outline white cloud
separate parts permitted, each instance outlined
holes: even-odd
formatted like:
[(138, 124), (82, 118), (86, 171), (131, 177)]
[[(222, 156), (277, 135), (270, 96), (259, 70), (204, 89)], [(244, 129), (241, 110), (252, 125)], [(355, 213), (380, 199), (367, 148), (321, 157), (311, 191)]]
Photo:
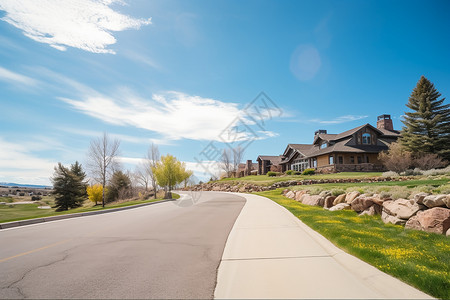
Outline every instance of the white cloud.
[(366, 115), (359, 115), (361, 116), (355, 115), (346, 115), (344, 116), (336, 117), (336, 118), (329, 120), (313, 119), (309, 120), (309, 122), (313, 122), (321, 124), (339, 124), (353, 121), (363, 119), (369, 117)]
[[(112, 138), (118, 139), (118, 140), (136, 144), (149, 144), (153, 143), (157, 145), (173, 145), (173, 143), (164, 139), (152, 138), (138, 137), (127, 135), (111, 133), (107, 134)], [(97, 138), (102, 136), (104, 132), (83, 129), (63, 127), (59, 127), (58, 129), (66, 132), (88, 137)]]
[[(65, 98), (58, 98), (76, 109), (88, 115), (112, 124), (126, 126), (132, 126), (155, 132), (170, 140), (186, 139), (199, 140), (215, 140), (220, 141), (220, 135), (238, 116), (245, 122), (246, 118), (242, 116), (237, 104), (196, 96), (192, 96), (178, 92), (168, 92), (161, 94), (154, 94), (151, 99), (143, 99), (130, 94), (118, 95), (114, 98), (97, 94), (84, 96), (83, 100), (76, 100)], [(239, 141), (251, 137), (247, 132), (240, 132)], [(273, 133), (267, 132), (267, 136), (273, 136)]]
[(0, 80), (6, 81), (18, 84), (24, 84), (30, 86), (34, 86), (36, 85), (38, 81), (32, 78), (17, 73), (4, 68), (0, 67)]
[(0, 181), (16, 181), (16, 183), (51, 184), (49, 179), (52, 175), (54, 166), (57, 164), (52, 161), (38, 157), (29, 152), (29, 148), (24, 145), (9, 142), (0, 137)]
[(122, 14), (112, 9), (110, 6), (115, 3), (123, 4), (123, 1), (113, 0), (0, 0), (0, 10), (4, 10), (7, 14), (1, 19), (22, 30), (24, 35), (38, 42), (45, 43), (59, 50), (63, 51), (70, 47), (78, 48), (84, 50), (95, 53), (116, 53), (107, 47), (117, 42), (112, 32), (130, 29), (138, 29), (143, 25), (151, 24), (151, 19), (136, 19)]

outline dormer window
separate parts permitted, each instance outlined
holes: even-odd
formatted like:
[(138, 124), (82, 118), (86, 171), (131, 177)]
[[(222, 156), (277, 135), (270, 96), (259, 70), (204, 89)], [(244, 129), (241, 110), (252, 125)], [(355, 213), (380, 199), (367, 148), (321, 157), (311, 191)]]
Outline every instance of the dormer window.
[(323, 149), (327, 147), (327, 143), (323, 143), (320, 145), (320, 149)]
[(371, 144), (371, 134), (367, 133), (364, 133), (362, 136), (362, 144)]

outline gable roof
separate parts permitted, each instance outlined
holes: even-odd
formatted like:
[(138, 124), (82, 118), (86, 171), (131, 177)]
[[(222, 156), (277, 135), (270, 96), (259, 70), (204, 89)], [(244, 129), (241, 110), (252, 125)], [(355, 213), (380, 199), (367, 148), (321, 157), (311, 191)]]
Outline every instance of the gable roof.
[(343, 152), (366, 153), (377, 153), (384, 150), (388, 150), (388, 146), (384, 143), (381, 145), (346, 145), (351, 140), (351, 136), (347, 138), (339, 141), (334, 144), (322, 149), (319, 149), (314, 152), (310, 154), (310, 157), (318, 156), (319, 155), (326, 154), (334, 152)]
[[(320, 134), (316, 135), (314, 139), (313, 144), (315, 144), (319, 138), (328, 142), (331, 141), (335, 141), (348, 137), (352, 135), (363, 128), (367, 126), (371, 128), (373, 130), (377, 132), (381, 135), (384, 135), (384, 132), (379, 129), (374, 127), (368, 123), (365, 124), (360, 126), (359, 126), (341, 133), (337, 134)], [(393, 133), (391, 131), (385, 130), (383, 130), (389, 133)]]
[(281, 155), (277, 156), (273, 156), (259, 155), (257, 159), (265, 160), (269, 160), (272, 164), (278, 164), (281, 162), (281, 158), (282, 156)]

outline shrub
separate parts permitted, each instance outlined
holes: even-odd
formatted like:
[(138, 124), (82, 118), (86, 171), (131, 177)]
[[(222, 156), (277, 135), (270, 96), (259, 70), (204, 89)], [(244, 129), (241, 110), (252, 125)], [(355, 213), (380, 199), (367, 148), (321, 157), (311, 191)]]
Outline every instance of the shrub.
[(423, 171), (423, 175), (428, 176), (445, 175), (450, 175), (450, 166), (445, 167), (447, 168), (441, 169), (433, 169), (425, 171)]
[(413, 164), (418, 168), (422, 170), (428, 170), (443, 167), (445, 166), (445, 161), (436, 154), (430, 153), (424, 153), (426, 154), (419, 155), (414, 159)]
[(412, 155), (411, 152), (405, 150), (400, 143), (395, 142), (390, 144), (387, 152), (384, 151), (379, 153), (379, 159), (388, 170), (393, 171), (399, 173), (404, 171), (408, 169), (413, 163)]
[(42, 199), (42, 197), (38, 196), (32, 196), (31, 199), (33, 201), (38, 201)]
[(386, 172), (382, 173), (382, 177), (398, 177), (400, 176), (397, 172), (391, 171)]
[(278, 175), (278, 173), (276, 172), (271, 171), (267, 172), (267, 174), (269, 177), (273, 177)]
[(286, 170), (286, 175), (293, 175), (294, 171), (292, 170), (288, 170), (287, 172)]
[(302, 174), (305, 175), (314, 175), (315, 173), (315, 169), (311, 168), (307, 168), (309, 169), (305, 169)]
[(294, 173), (292, 174), (297, 175), (302, 175), (302, 172), (300, 171), (294, 171)]

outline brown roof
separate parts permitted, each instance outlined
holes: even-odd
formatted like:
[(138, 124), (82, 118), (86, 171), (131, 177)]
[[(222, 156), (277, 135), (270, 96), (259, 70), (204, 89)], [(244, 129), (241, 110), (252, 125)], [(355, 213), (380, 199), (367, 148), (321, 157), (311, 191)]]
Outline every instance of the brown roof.
[(391, 130), (384, 129), (378, 128), (379, 132), (380, 130), (384, 136), (389, 136), (398, 137), (400, 136), (400, 132), (396, 130), (391, 131)]
[(310, 144), (290, 144), (287, 146), (289, 146), (295, 150), (299, 151), (301, 153), (306, 156), (314, 150), (314, 145)]
[(385, 145), (347, 145), (347, 144), (351, 139), (352, 138), (347, 138), (349, 139), (342, 140), (334, 144), (329, 146), (326, 148), (320, 149), (310, 154), (311, 157), (329, 153), (334, 152), (346, 152), (367, 153), (377, 153), (384, 150), (386, 150), (389, 148)]
[(277, 156), (269, 156), (261, 155), (257, 157), (262, 159), (260, 160), (267, 160), (271, 161), (272, 164), (276, 165), (280, 163), (281, 161), (281, 157), (282, 157), (281, 155)]

